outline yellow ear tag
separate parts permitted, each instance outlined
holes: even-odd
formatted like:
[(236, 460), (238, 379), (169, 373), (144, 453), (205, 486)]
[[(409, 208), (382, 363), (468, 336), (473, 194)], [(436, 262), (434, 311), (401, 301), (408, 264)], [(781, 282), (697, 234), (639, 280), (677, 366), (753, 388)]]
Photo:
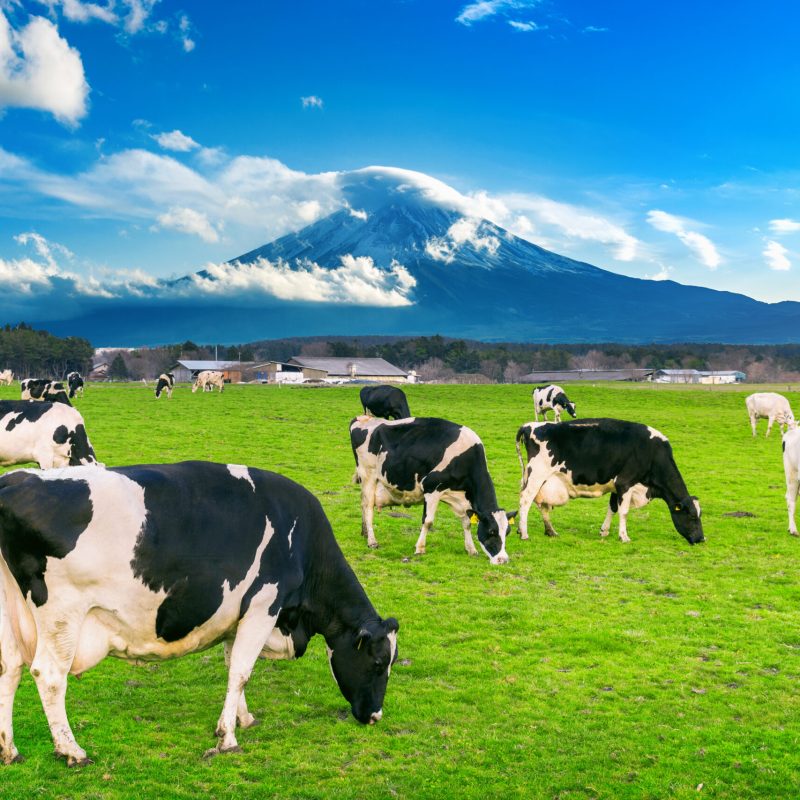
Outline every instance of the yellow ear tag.
[(470, 522), (473, 523), (473, 524), (478, 522), (478, 518), (476, 514), (473, 514), (470, 518)]
[(512, 517), (508, 520), (509, 526), (513, 526), (515, 523), (515, 517)]
[(360, 650), (361, 645), (363, 640), (360, 637), (358, 640), (357, 650)]
[(681, 510), (681, 506), (680, 505), (676, 505), (674, 508), (675, 511), (679, 511)]

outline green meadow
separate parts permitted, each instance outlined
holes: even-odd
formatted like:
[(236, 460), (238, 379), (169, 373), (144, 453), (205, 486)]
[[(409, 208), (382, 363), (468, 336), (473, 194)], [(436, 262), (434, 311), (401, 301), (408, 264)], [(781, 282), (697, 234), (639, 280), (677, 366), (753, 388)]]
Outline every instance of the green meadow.
[[(240, 463), (277, 471), (300, 482), (321, 499), (340, 544), (379, 613), (399, 619), (399, 662), (392, 672), (380, 724), (363, 728), (352, 717), (329, 672), (323, 639), (316, 636), (299, 662), (259, 662), (247, 690), (248, 703), (261, 725), (238, 734), (244, 752), (204, 760), (226, 691), (222, 648), (143, 668), (109, 658), (78, 680), (70, 677), (66, 705), (77, 739), (96, 763), (73, 771), (53, 758), (51, 740), (33, 680), (26, 674), (15, 701), (15, 740), (26, 762), (0, 768), (0, 797), (5, 798), (540, 798), (794, 798), (800, 794), (800, 540), (788, 536), (779, 430), (752, 438), (743, 399), (754, 388), (685, 388), (632, 385), (567, 386), (581, 416), (613, 416), (654, 425), (669, 437), (689, 491), (700, 498), (707, 542), (691, 548), (673, 529), (666, 506), (659, 500), (629, 516), (630, 545), (598, 537), (607, 500), (576, 500), (552, 513), (558, 538), (545, 538), (536, 509), (531, 512), (530, 541), (520, 542), (515, 530), (507, 546), (511, 563), (499, 567), (465, 553), (459, 521), (442, 505), (424, 557), (413, 556), (422, 508), (388, 509), (375, 516), (379, 549), (370, 552), (360, 534), (359, 488), (350, 482), (355, 467), (346, 429), (359, 410), (358, 387), (303, 388), (231, 385), (223, 394), (194, 394), (180, 385), (170, 401), (139, 384), (90, 385), (78, 405), (99, 458), (109, 466), (198, 459)], [(472, 427), (484, 441), (501, 506), (517, 508), (520, 472), (513, 439), (520, 424), (533, 418), (529, 386), (499, 386), (410, 386), (407, 391), (415, 415), (445, 417)], [(0, 388), (1, 398), (19, 397), (17, 386)]]

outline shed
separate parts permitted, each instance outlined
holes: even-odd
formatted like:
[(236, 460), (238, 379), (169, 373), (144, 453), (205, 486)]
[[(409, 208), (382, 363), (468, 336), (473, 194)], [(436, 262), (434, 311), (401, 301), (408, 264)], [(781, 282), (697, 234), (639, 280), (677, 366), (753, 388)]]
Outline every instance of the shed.
[(317, 357), (295, 356), (287, 363), (309, 369), (322, 371), (326, 373), (325, 381), (330, 382), (338, 382), (354, 380), (361, 380), (381, 382), (407, 382), (409, 373), (381, 358), (331, 357)]
[(519, 378), (519, 383), (538, 384), (544, 384), (577, 381), (645, 381), (653, 370), (635, 368), (633, 369), (587, 369), (552, 371), (534, 371)]
[(87, 376), (87, 380), (96, 381), (100, 381), (107, 380), (110, 367), (110, 363), (103, 361), (93, 364), (90, 372)]
[(176, 382), (191, 382), (199, 372), (206, 370), (221, 371), (225, 380), (232, 383), (238, 383), (242, 381), (243, 371), (249, 366), (249, 362), (206, 360), (179, 360), (169, 371), (174, 374)]
[(254, 364), (246, 373), (246, 380), (271, 383), (302, 383), (308, 381), (324, 381), (328, 374), (324, 370), (311, 368), (289, 363), (274, 361), (270, 361), (259, 364)]

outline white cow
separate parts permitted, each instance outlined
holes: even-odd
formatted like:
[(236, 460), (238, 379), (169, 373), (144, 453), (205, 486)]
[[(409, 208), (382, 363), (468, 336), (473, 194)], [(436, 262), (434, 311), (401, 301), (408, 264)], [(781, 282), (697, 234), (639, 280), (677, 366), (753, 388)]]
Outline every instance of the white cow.
[(198, 373), (193, 384), (192, 389), (193, 393), (200, 389), (204, 391), (212, 391), (215, 386), (222, 392), (224, 388), (224, 374), (219, 371), (205, 370)]
[(782, 434), (785, 425), (792, 429), (795, 425), (795, 418), (787, 399), (781, 395), (773, 392), (762, 392), (749, 395), (745, 401), (754, 437), (756, 433), (757, 419), (768, 418), (767, 437), (773, 424), (777, 420)]
[(783, 437), (783, 458), (786, 481), (786, 498), (789, 520), (789, 533), (794, 536), (799, 536), (795, 519), (797, 497), (800, 490), (800, 430), (795, 428), (787, 431)]
[(0, 383), (7, 385), (11, 385), (14, 380), (14, 375), (11, 369), (6, 369), (1, 371), (0, 372)]
[(82, 416), (75, 408), (61, 403), (39, 402), (19, 401), (0, 401), (0, 467), (34, 462), (44, 469), (60, 467), (96, 464), (95, 454), (88, 438)]

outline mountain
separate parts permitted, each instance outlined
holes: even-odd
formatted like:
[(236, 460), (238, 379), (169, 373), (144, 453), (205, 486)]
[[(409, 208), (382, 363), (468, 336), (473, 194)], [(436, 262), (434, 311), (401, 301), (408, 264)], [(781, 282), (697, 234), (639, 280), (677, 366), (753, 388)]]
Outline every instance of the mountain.
[(98, 301), (73, 319), (43, 322), (52, 332), (85, 335), (98, 344), (153, 344), (190, 338), (201, 341), (238, 342), (290, 336), (391, 334), (439, 334), (486, 340), (563, 342), (688, 342), (772, 343), (800, 340), (800, 302), (763, 303), (738, 294), (685, 285), (627, 277), (550, 252), (483, 219), (466, 218), (455, 203), (374, 172), (344, 190), (346, 207), (303, 228), (225, 263), (110, 301)]

